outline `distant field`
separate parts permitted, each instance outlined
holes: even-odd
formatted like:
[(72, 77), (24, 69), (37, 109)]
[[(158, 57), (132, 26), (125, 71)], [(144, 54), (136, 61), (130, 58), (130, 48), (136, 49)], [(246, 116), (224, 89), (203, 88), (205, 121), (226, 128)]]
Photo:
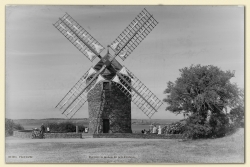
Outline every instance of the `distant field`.
[[(51, 123), (55, 123), (68, 122), (72, 122), (77, 125), (81, 125), (88, 126), (88, 120), (86, 119), (73, 119), (69, 120), (65, 119), (17, 119), (13, 122), (20, 124), (26, 129), (40, 128), (43, 122), (45, 126), (46, 124)], [(158, 125), (164, 126), (165, 125), (174, 122), (178, 121), (178, 119), (150, 119), (152, 120), (146, 119), (132, 119), (132, 131), (140, 131), (144, 129), (149, 129), (150, 122), (151, 123), (155, 123)]]

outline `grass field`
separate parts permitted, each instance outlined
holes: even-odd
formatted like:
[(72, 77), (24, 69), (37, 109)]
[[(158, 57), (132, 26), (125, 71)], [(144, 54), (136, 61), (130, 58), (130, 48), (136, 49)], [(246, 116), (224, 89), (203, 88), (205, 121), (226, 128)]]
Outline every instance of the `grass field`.
[(181, 141), (174, 139), (128, 139), (96, 138), (74, 139), (21, 139), (13, 137), (6, 137), (6, 163), (244, 163), (244, 129), (239, 129), (235, 134), (222, 138), (214, 139)]

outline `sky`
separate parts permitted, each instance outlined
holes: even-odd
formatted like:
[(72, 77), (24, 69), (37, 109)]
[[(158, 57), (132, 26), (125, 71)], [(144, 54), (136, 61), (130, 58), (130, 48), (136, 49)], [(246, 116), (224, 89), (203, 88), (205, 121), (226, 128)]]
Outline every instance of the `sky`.
[[(150, 12), (159, 23), (152, 31), (129, 56), (125, 61), (115, 58), (123, 65), (124, 65), (142, 81), (159, 99), (163, 100), (166, 96), (163, 92), (167, 86), (168, 81), (174, 82), (180, 75), (179, 69), (193, 65), (191, 64), (212, 65), (217, 66), (223, 70), (235, 70), (235, 77), (231, 79), (231, 83), (237, 83), (239, 87), (244, 88), (244, 7), (232, 6), (113, 6), (29, 6), (21, 5), (23, 6), (6, 6), (6, 13), (6, 112), (6, 118), (21, 119), (65, 118), (55, 106), (88, 69), (99, 61), (97, 57), (92, 63), (68, 41), (53, 25), (55, 22), (67, 12), (71, 16), (97, 40), (105, 47), (113, 42), (116, 38), (139, 13), (145, 8)], [(165, 110), (168, 104), (164, 103), (154, 115), (151, 119), (177, 119), (182, 118), (182, 115), (177, 115)], [(146, 119), (148, 118), (132, 103), (132, 118), (137, 119)], [(78, 113), (74, 116), (77, 118), (88, 118), (88, 106), (86, 103)], [(108, 51), (104, 50), (101, 54), (102, 56)]]

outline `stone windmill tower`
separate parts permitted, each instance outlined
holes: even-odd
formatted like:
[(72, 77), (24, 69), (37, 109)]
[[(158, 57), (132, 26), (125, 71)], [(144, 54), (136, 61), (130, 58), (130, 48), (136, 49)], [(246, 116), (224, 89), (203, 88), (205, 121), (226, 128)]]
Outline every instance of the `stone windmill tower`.
[[(108, 50), (106, 54), (102, 56), (100, 54), (105, 48), (96, 40), (67, 13), (54, 24), (55, 27), (81, 52), (92, 62), (97, 56), (101, 59), (95, 66), (90, 68), (70, 90), (58, 104), (56, 107), (63, 111), (61, 113), (65, 115), (71, 119), (79, 109), (88, 101), (89, 115), (89, 127), (90, 133), (131, 133), (131, 101), (139, 107), (150, 119), (162, 104), (162, 101), (157, 98), (137, 77), (124, 66), (123, 66), (115, 59), (118, 55), (124, 61), (139, 44), (152, 30), (158, 23), (146, 9), (143, 9), (137, 16), (113, 42), (108, 46)], [(110, 47), (113, 53), (108, 52)]]

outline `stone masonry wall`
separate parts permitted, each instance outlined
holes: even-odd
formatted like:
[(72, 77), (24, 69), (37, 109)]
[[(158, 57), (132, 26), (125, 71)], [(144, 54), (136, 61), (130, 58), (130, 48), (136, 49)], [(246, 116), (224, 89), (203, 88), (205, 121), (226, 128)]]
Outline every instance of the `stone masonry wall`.
[(13, 136), (21, 138), (32, 138), (32, 131), (14, 131), (13, 134)]
[(101, 88), (101, 83), (98, 83), (88, 94), (88, 103), (89, 119), (89, 133), (94, 133), (95, 129), (96, 130), (98, 114), (100, 110), (101, 104), (101, 91), (100, 91), (102, 87)]
[[(45, 140), (47, 138), (82, 138), (83, 134), (81, 133), (44, 133)], [(27, 132), (23, 131), (14, 131), (13, 134), (14, 137), (23, 138), (32, 138), (32, 131)]]
[(103, 98), (102, 100), (102, 82), (96, 85), (88, 94), (88, 98), (89, 120), (90, 118), (89, 127), (89, 133), (94, 133), (96, 129), (98, 115), (101, 109), (103, 111), (101, 115), (100, 114), (101, 117), (99, 125), (100, 125), (99, 129), (100, 129), (99, 133), (102, 133), (102, 128), (103, 130), (102, 123), (102, 119), (109, 119), (110, 123), (110, 133), (132, 133), (131, 126), (131, 103), (130, 99), (126, 97), (122, 91), (117, 87), (115, 85), (111, 84), (111, 91), (106, 91), (104, 100)]

